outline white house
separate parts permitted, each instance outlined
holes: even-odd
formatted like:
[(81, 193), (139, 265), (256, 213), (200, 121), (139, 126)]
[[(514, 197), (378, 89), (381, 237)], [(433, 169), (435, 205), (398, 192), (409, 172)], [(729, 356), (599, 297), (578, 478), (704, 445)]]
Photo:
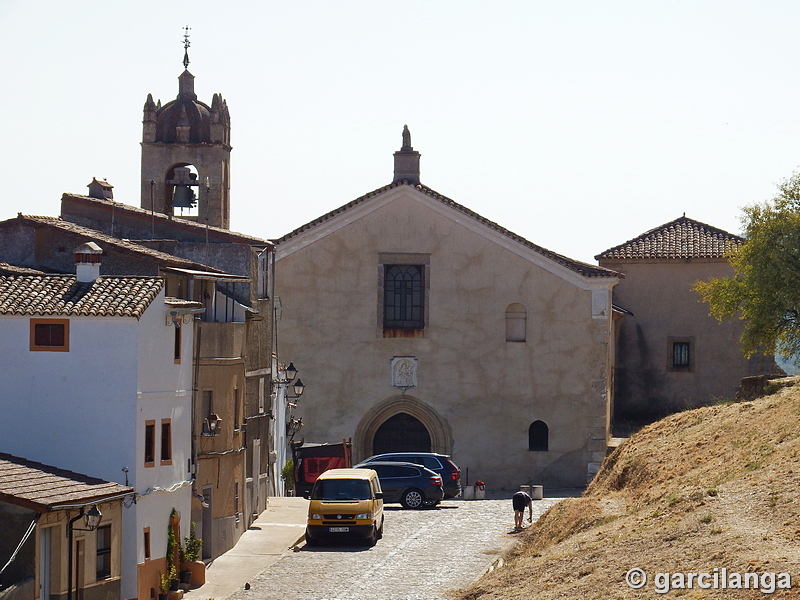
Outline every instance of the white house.
[(0, 354), (5, 358), (0, 373), (0, 401), (5, 419), (0, 420), (0, 451), (132, 486), (137, 498), (122, 511), (121, 593), (123, 598), (150, 598), (158, 589), (158, 573), (166, 571), (167, 526), (172, 508), (185, 515), (183, 535), (188, 533), (192, 471), (191, 440), (193, 312), (203, 309), (198, 303), (166, 298), (162, 278), (153, 276), (99, 277), (101, 249), (91, 242), (76, 249), (77, 275), (0, 275)]

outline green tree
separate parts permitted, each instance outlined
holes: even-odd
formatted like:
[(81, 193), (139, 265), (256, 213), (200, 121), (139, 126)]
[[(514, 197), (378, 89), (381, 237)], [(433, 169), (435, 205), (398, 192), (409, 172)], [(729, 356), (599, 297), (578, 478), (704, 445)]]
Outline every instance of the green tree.
[(796, 172), (788, 179), (778, 184), (778, 193), (773, 199), (744, 208), (742, 218), (745, 243), (731, 253), (730, 259), (735, 275), (697, 283), (695, 288), (710, 307), (711, 314), (720, 320), (735, 317), (745, 320), (741, 342), (744, 353), (748, 357), (758, 351), (770, 354), (779, 354), (787, 358), (800, 356), (800, 172)]

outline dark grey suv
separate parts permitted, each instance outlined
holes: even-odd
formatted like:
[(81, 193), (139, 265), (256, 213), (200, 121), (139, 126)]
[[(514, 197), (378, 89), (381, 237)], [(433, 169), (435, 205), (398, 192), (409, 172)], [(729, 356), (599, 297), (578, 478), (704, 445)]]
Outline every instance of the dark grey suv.
[(446, 498), (455, 498), (461, 496), (462, 492), (459, 469), (452, 461), (450, 456), (436, 453), (416, 452), (397, 452), (395, 453), (386, 453), (372, 456), (362, 461), (359, 466), (378, 461), (385, 462), (407, 462), (421, 465), (440, 475)]
[(353, 468), (374, 469), (377, 473), (383, 493), (383, 503), (401, 503), (405, 508), (418, 509), (424, 506), (433, 506), (439, 503), (444, 497), (441, 478), (438, 474), (420, 465), (410, 463), (374, 461), (368, 464), (364, 463), (358, 464)]

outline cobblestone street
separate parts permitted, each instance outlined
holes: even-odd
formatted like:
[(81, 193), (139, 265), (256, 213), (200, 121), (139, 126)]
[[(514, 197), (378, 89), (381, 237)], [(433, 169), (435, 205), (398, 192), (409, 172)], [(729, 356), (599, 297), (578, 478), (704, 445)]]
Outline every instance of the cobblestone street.
[[(447, 500), (436, 509), (416, 511), (402, 509), (394, 504), (386, 507), (384, 537), (372, 548), (357, 544), (326, 544), (313, 548), (304, 547), (298, 552), (289, 553), (251, 582), (251, 589), (238, 591), (231, 598), (241, 600), (442, 600), (447, 599), (447, 591), (463, 587), (482, 574), (516, 538), (508, 532), (513, 528), (513, 513), (510, 499), (492, 499), (479, 501)], [(533, 503), (534, 520), (561, 498), (548, 498)]]

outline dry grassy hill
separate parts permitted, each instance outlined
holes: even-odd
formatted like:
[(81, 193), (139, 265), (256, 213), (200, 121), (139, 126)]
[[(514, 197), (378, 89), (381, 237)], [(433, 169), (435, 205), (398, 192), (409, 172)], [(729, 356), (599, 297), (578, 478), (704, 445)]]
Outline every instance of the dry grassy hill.
[[(551, 508), (524, 536), (503, 565), (456, 596), (461, 600), (629, 599), (634, 598), (679, 597), (687, 599), (712, 598), (800, 598), (800, 386), (795, 378), (772, 395), (751, 401), (713, 406), (676, 414), (643, 429), (616, 449), (582, 497), (566, 500)], [(719, 587), (723, 579), (736, 586), (736, 573), (758, 572), (758, 587), (770, 590), (770, 573), (790, 573), (792, 590), (779, 589), (785, 578), (774, 578), (775, 592), (766, 595), (759, 589), (713, 589), (715, 569)], [(683, 580), (684, 589), (673, 589), (681, 581), (670, 578), (671, 592), (664, 594), (656, 593), (656, 573), (710, 573), (710, 578)], [(646, 586), (633, 591), (625, 582), (626, 571), (637, 566), (649, 574)], [(659, 590), (665, 591), (666, 583), (661, 575)], [(743, 575), (741, 585), (753, 583)], [(697, 584), (711, 585), (712, 589), (701, 589)]]

